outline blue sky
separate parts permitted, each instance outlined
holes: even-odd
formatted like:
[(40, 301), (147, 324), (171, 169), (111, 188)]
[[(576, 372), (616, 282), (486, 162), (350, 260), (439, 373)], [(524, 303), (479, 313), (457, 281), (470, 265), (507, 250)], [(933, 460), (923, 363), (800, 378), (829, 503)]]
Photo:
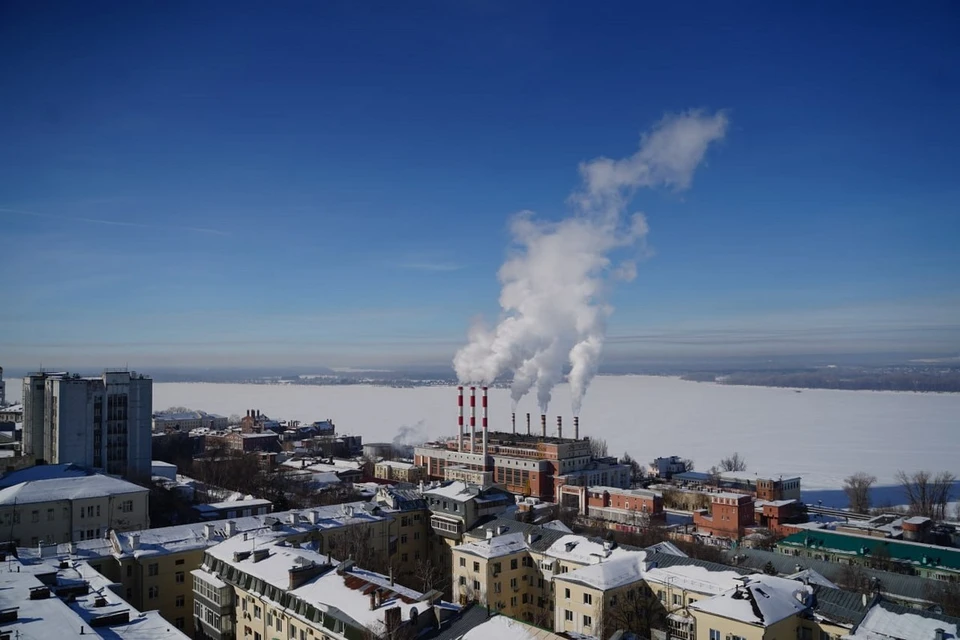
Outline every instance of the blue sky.
[(567, 197), (578, 185), (578, 163), (603, 155), (618, 159), (636, 151), (640, 134), (666, 114), (693, 108), (725, 109), (731, 123), (724, 139), (710, 149), (689, 190), (644, 191), (633, 204), (649, 218), (648, 257), (639, 264), (637, 278), (613, 292), (607, 358), (767, 354), (891, 352), (956, 355), (960, 339), (960, 165), (955, 154), (960, 145), (960, 11), (955, 3), (698, 3), (694, 4), (473, 2), (456, 3), (4, 3), (0, 8), (0, 271), (0, 363), (9, 367), (66, 366), (311, 365), (364, 366), (447, 361), (476, 316), (497, 318), (498, 270), (509, 242), (508, 221), (520, 209), (558, 220), (568, 214)]

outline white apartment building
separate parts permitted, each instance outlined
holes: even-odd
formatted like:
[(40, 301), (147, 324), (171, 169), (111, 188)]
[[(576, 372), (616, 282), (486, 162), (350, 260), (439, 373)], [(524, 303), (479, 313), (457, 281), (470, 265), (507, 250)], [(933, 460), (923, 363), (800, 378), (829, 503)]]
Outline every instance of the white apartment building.
[(66, 373), (42, 373), (27, 375), (23, 380), (24, 427), (23, 448), (25, 455), (32, 455), (50, 464), (70, 463), (102, 470), (109, 474), (133, 478), (149, 478), (151, 471), (152, 380), (134, 372), (106, 372), (99, 377), (87, 377)]

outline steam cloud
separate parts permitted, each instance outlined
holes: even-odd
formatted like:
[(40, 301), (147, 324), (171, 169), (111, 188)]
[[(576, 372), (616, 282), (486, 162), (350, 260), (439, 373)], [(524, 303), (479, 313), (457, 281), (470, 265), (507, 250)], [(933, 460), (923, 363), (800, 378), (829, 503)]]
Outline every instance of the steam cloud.
[(606, 322), (613, 310), (607, 303), (609, 289), (615, 282), (632, 280), (637, 272), (633, 259), (615, 261), (614, 254), (638, 247), (648, 232), (646, 220), (641, 213), (626, 214), (636, 189), (664, 186), (679, 190), (689, 188), (695, 171), (703, 159), (710, 143), (724, 138), (728, 123), (726, 113), (695, 110), (666, 116), (641, 138), (637, 153), (618, 160), (601, 157), (579, 165), (583, 185), (569, 197), (574, 213), (560, 222), (539, 220), (529, 211), (519, 212), (509, 224), (513, 242), (509, 257), (499, 270), (501, 319), (494, 329), (479, 323), (470, 328), (468, 344), (457, 352), (453, 364), (461, 383), (490, 383), (505, 373), (513, 373), (511, 392), (514, 405), (535, 387), (541, 413), (546, 413), (554, 386), (561, 381), (568, 365), (573, 415), (579, 415), (584, 394), (597, 371), (606, 333)]

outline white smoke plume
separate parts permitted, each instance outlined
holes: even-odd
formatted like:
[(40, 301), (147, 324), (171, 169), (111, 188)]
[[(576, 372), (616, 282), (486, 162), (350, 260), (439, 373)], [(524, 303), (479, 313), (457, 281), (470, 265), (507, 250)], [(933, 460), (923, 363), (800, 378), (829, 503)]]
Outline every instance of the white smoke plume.
[(637, 247), (647, 234), (647, 223), (642, 213), (626, 214), (636, 189), (664, 186), (680, 190), (687, 189), (710, 144), (724, 137), (728, 123), (726, 113), (697, 110), (666, 116), (641, 138), (638, 152), (624, 159), (599, 158), (580, 164), (582, 187), (569, 198), (574, 214), (558, 222), (539, 220), (529, 211), (518, 213), (511, 222), (512, 251), (500, 270), (502, 318), (494, 329), (478, 324), (471, 328), (468, 343), (454, 357), (455, 370), (462, 383), (490, 383), (505, 373), (513, 373), (512, 394), (514, 405), (535, 386), (541, 414), (547, 411), (553, 387), (561, 380), (568, 365), (574, 415), (578, 415), (584, 395), (597, 370), (606, 332), (606, 322), (613, 309), (606, 302), (609, 288), (616, 280), (630, 280), (637, 274), (633, 260), (614, 261), (614, 254)]

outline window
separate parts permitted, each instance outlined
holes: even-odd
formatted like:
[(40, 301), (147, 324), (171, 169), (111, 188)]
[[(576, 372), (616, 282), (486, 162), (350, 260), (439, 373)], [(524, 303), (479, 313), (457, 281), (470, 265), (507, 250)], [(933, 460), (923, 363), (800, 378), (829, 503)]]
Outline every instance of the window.
[(184, 559), (179, 559), (175, 561), (175, 565), (181, 566), (179, 565), (184, 565), (185, 561)]
[(461, 586), (465, 586), (466, 584), (466, 579), (464, 576), (460, 576), (459, 579), (459, 583)]
[(414, 532), (414, 540), (419, 540), (420, 538), (420, 532)]
[(516, 570), (518, 567), (518, 562), (515, 558), (510, 561), (510, 566), (511, 570)]
[(278, 616), (275, 620), (275, 626), (278, 632), (282, 632), (283, 627), (282, 626), (282, 621)]
[(588, 615), (584, 615), (583, 618), (583, 626), (586, 627), (591, 627), (592, 625), (592, 617)]
[(481, 587), (480, 582), (474, 579), (473, 583), (473, 587), (475, 591), (479, 592)]
[(408, 553), (402, 553), (401, 556), (401, 561), (403, 562), (407, 562), (408, 560)]
[(511, 605), (512, 607), (516, 607), (518, 604), (518, 600), (516, 596), (512, 596), (514, 597), (511, 597)]
[(515, 577), (510, 579), (510, 584), (511, 588), (516, 589), (518, 586), (517, 578)]
[(480, 563), (478, 562), (473, 562), (473, 571), (475, 572), (479, 572), (480, 568)]
[(825, 631), (821, 630), (819, 636), (820, 640), (830, 640), (831, 637), (829, 633)]
[(673, 594), (672, 599), (673, 605), (677, 606), (682, 604), (682, 596), (679, 594)]
[(153, 599), (158, 598), (159, 594), (159, 586), (151, 586), (148, 590), (148, 599)]
[(658, 598), (661, 603), (665, 603), (666, 601), (666, 597), (664, 591), (658, 589), (657, 594)]
[(495, 582), (494, 585), (494, 593), (498, 593), (498, 594), (502, 592), (502, 583), (500, 582)]
[(461, 557), (460, 559), (459, 557), (459, 565), (460, 567), (464, 567), (466, 566), (466, 562), (465, 558)]
[(408, 542), (408, 538), (407, 534), (402, 534), (400, 540), (401, 544), (405, 544)]
[(611, 607), (615, 607), (617, 603), (617, 596), (613, 595), (615, 596), (611, 596), (610, 601), (610, 605)]
[(33, 523), (35, 523), (39, 522), (39, 512), (38, 510), (34, 510), (33, 509), (31, 518)]
[(55, 519), (54, 510), (53, 508), (48, 508), (47, 511), (47, 521), (52, 521)]
[(261, 619), (262, 611), (261, 612), (261, 607), (257, 605), (254, 605), (254, 618), (259, 619)]
[(569, 588), (565, 588), (564, 592), (564, 596), (566, 599), (570, 599), (571, 595), (571, 592)]
[(494, 574), (499, 574), (501, 571), (501, 563), (499, 562), (495, 562), (497, 563), (493, 563), (493, 570)]
[(573, 611), (569, 610), (564, 610), (564, 619), (567, 621), (573, 621), (574, 617)]
[(131, 563), (126, 566), (126, 574), (127, 578), (132, 576), (132, 571), (133, 567)]
[(721, 634), (719, 630), (715, 629), (710, 629), (709, 632), (709, 640), (721, 640)]
[(185, 573), (182, 571), (178, 571), (175, 575), (175, 581), (176, 583), (181, 584), (185, 582)]
[(268, 627), (273, 625), (273, 617), (272, 613), (268, 612), (266, 616), (266, 626), (269, 626)]
[(583, 596), (583, 603), (588, 605), (592, 604), (592, 594), (588, 593), (584, 593)]
[(291, 640), (295, 640), (297, 636), (297, 630), (294, 624), (290, 623), (288, 627), (289, 636)]
[(148, 576), (157, 576), (159, 572), (159, 568), (158, 563), (152, 563), (148, 565)]
[(184, 607), (185, 605), (185, 596), (181, 594), (182, 595), (177, 595), (175, 601), (175, 606), (178, 607)]
[(261, 634), (258, 632), (254, 632), (254, 640), (262, 640)]
[(177, 617), (175, 620), (175, 624), (176, 628), (181, 630), (184, 629), (185, 625), (185, 621), (184, 617)]

